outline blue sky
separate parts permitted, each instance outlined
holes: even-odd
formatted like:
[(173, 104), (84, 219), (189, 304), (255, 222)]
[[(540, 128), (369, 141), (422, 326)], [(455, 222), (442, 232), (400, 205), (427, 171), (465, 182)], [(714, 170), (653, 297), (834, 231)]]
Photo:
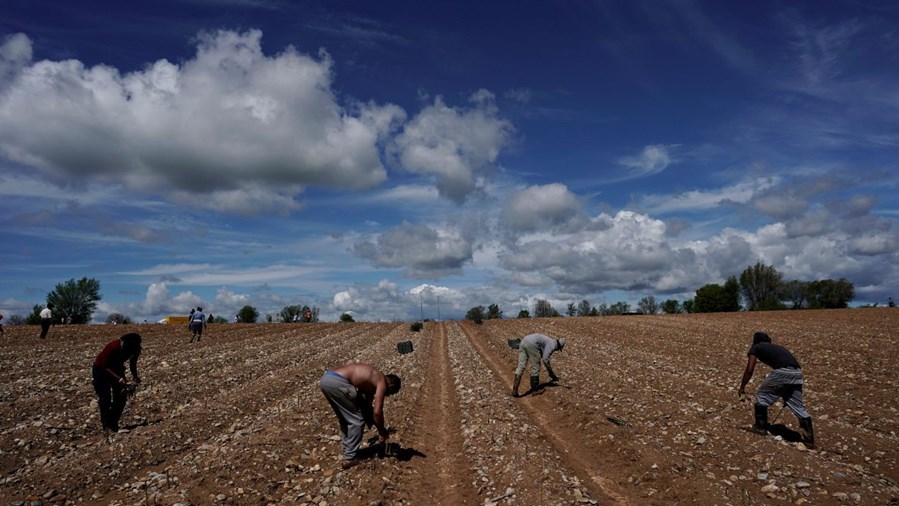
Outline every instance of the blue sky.
[(230, 318), (247, 303), (266, 315), (293, 303), (318, 306), (325, 321), (348, 311), (358, 320), (437, 318), (458, 318), (475, 305), (499, 304), (508, 317), (544, 298), (562, 312), (570, 302), (635, 303), (647, 295), (681, 300), (758, 262), (773, 266), (788, 279), (848, 278), (857, 288), (856, 304), (880, 302), (899, 294), (899, 5), (891, 1), (710, 2), (690, 1), (341, 2), (245, 0), (120, 2), (7, 0), (0, 8), (0, 313), (27, 314), (58, 282), (87, 276), (100, 280), (103, 298), (93, 321), (115, 312), (151, 321), (198, 306)]

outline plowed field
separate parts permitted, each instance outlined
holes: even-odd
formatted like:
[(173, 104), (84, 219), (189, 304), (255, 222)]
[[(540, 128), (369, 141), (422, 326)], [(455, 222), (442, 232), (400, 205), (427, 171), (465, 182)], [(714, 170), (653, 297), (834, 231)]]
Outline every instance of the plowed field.
[[(421, 332), (411, 332), (409, 323), (211, 325), (201, 342), (190, 344), (186, 327), (161, 325), (52, 327), (48, 340), (37, 339), (38, 328), (6, 326), (0, 340), (0, 504), (306, 504), (328, 505), (762, 504), (899, 504), (899, 384), (899, 309), (853, 309), (849, 310), (506, 320), (426, 323)], [(764, 330), (795, 353), (806, 375), (805, 399), (815, 422), (817, 449), (812, 452), (790, 441), (797, 419), (778, 403), (769, 411), (783, 435), (762, 437), (742, 429), (752, 423), (752, 403), (738, 403), (735, 396), (753, 331)], [(364, 463), (346, 471), (338, 470), (340, 447), (336, 419), (316, 385), (324, 370), (358, 360), (403, 377), (403, 391), (385, 401), (387, 424), (395, 430), (387, 449), (377, 444), (372, 429)], [(142, 333), (145, 346), (138, 368), (144, 381), (125, 411), (121, 424), (131, 430), (106, 437), (101, 430), (89, 374), (92, 360), (108, 341), (130, 330)], [(568, 340), (565, 350), (552, 356), (561, 383), (516, 400), (509, 395), (518, 354), (506, 342), (536, 331)], [(401, 356), (395, 344), (410, 339), (416, 351)], [(752, 391), (769, 369), (760, 363), (748, 390)]]

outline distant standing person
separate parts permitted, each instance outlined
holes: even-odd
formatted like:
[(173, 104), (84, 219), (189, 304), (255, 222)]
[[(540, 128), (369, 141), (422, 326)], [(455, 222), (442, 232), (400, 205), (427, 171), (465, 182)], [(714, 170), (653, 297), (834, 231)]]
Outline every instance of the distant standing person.
[(892, 307), (890, 308), (896, 307), (895, 303), (892, 297), (889, 297), (888, 300), (888, 307)]
[(40, 338), (45, 339), (46, 337), (52, 322), (52, 310), (55, 306), (51, 303), (48, 303), (46, 307), (39, 312), (41, 329)]
[(761, 434), (766, 434), (769, 428), (767, 410), (778, 398), (782, 398), (785, 405), (789, 407), (798, 418), (802, 440), (806, 447), (814, 449), (814, 435), (812, 419), (803, 404), (803, 389), (804, 377), (800, 366), (793, 354), (784, 347), (772, 343), (770, 337), (765, 332), (756, 332), (753, 337), (753, 343), (747, 353), (748, 361), (737, 393), (741, 400), (745, 400), (745, 388), (753, 374), (756, 363), (760, 361), (772, 368), (772, 372), (768, 374), (756, 390), (754, 412), (755, 422), (751, 431)]
[(201, 307), (197, 307), (195, 312), (193, 312), (190, 318), (189, 327), (192, 333), (192, 337), (190, 342), (194, 342), (195, 339), (200, 342), (203, 331), (206, 326), (206, 319)]
[[(93, 385), (98, 398), (102, 428), (114, 432), (119, 431), (119, 422), (127, 401), (128, 396), (141, 381), (137, 371), (137, 363), (141, 350), (141, 336), (136, 333), (129, 333), (108, 343), (98, 355), (94, 361), (92, 369)], [(125, 364), (127, 360), (134, 383), (129, 383), (125, 378)]]
[(540, 389), (539, 374), (541, 361), (544, 364), (550, 377), (553, 382), (558, 381), (558, 377), (552, 369), (550, 359), (552, 354), (557, 351), (562, 351), (565, 344), (564, 339), (554, 339), (542, 334), (531, 334), (524, 337), (519, 343), (519, 360), (515, 374), (512, 392), (512, 397), (519, 397), (518, 390), (525, 367), (530, 363), (530, 391), (535, 392)]
[(2, 325), (2, 321), (3, 317), (2, 313), (0, 313), (0, 335), (4, 334), (3, 326)]
[(373, 425), (377, 428), (379, 443), (386, 443), (389, 433), (385, 425), (383, 407), (385, 398), (397, 393), (401, 386), (401, 379), (393, 374), (384, 374), (371, 365), (360, 363), (352, 363), (325, 372), (319, 383), (320, 389), (338, 418), (343, 452), (342, 468), (347, 469), (358, 463), (356, 455), (362, 441), (364, 429)]

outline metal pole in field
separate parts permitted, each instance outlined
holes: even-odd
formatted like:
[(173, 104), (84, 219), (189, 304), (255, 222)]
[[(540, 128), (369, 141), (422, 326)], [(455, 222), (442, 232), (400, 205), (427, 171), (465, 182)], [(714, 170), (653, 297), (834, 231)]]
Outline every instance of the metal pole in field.
[(421, 321), (424, 321), (423, 314), (423, 304), (422, 293), (420, 290), (420, 317)]
[(440, 311), (439, 294), (437, 297), (437, 321), (440, 321)]

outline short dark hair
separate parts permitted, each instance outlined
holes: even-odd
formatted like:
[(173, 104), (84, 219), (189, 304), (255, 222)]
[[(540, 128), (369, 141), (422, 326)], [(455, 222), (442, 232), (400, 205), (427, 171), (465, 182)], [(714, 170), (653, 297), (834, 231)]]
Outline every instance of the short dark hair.
[(396, 394), (400, 390), (401, 386), (401, 381), (400, 377), (394, 374), (388, 374), (385, 376), (388, 384), (387, 395), (391, 395)]
[(767, 333), (763, 332), (756, 332), (753, 336), (753, 345), (758, 344), (764, 342), (771, 343), (771, 338)]
[(120, 338), (122, 345), (123, 349), (130, 354), (135, 352), (139, 353), (142, 348), (141, 345), (141, 336), (137, 333), (129, 333), (124, 335)]

